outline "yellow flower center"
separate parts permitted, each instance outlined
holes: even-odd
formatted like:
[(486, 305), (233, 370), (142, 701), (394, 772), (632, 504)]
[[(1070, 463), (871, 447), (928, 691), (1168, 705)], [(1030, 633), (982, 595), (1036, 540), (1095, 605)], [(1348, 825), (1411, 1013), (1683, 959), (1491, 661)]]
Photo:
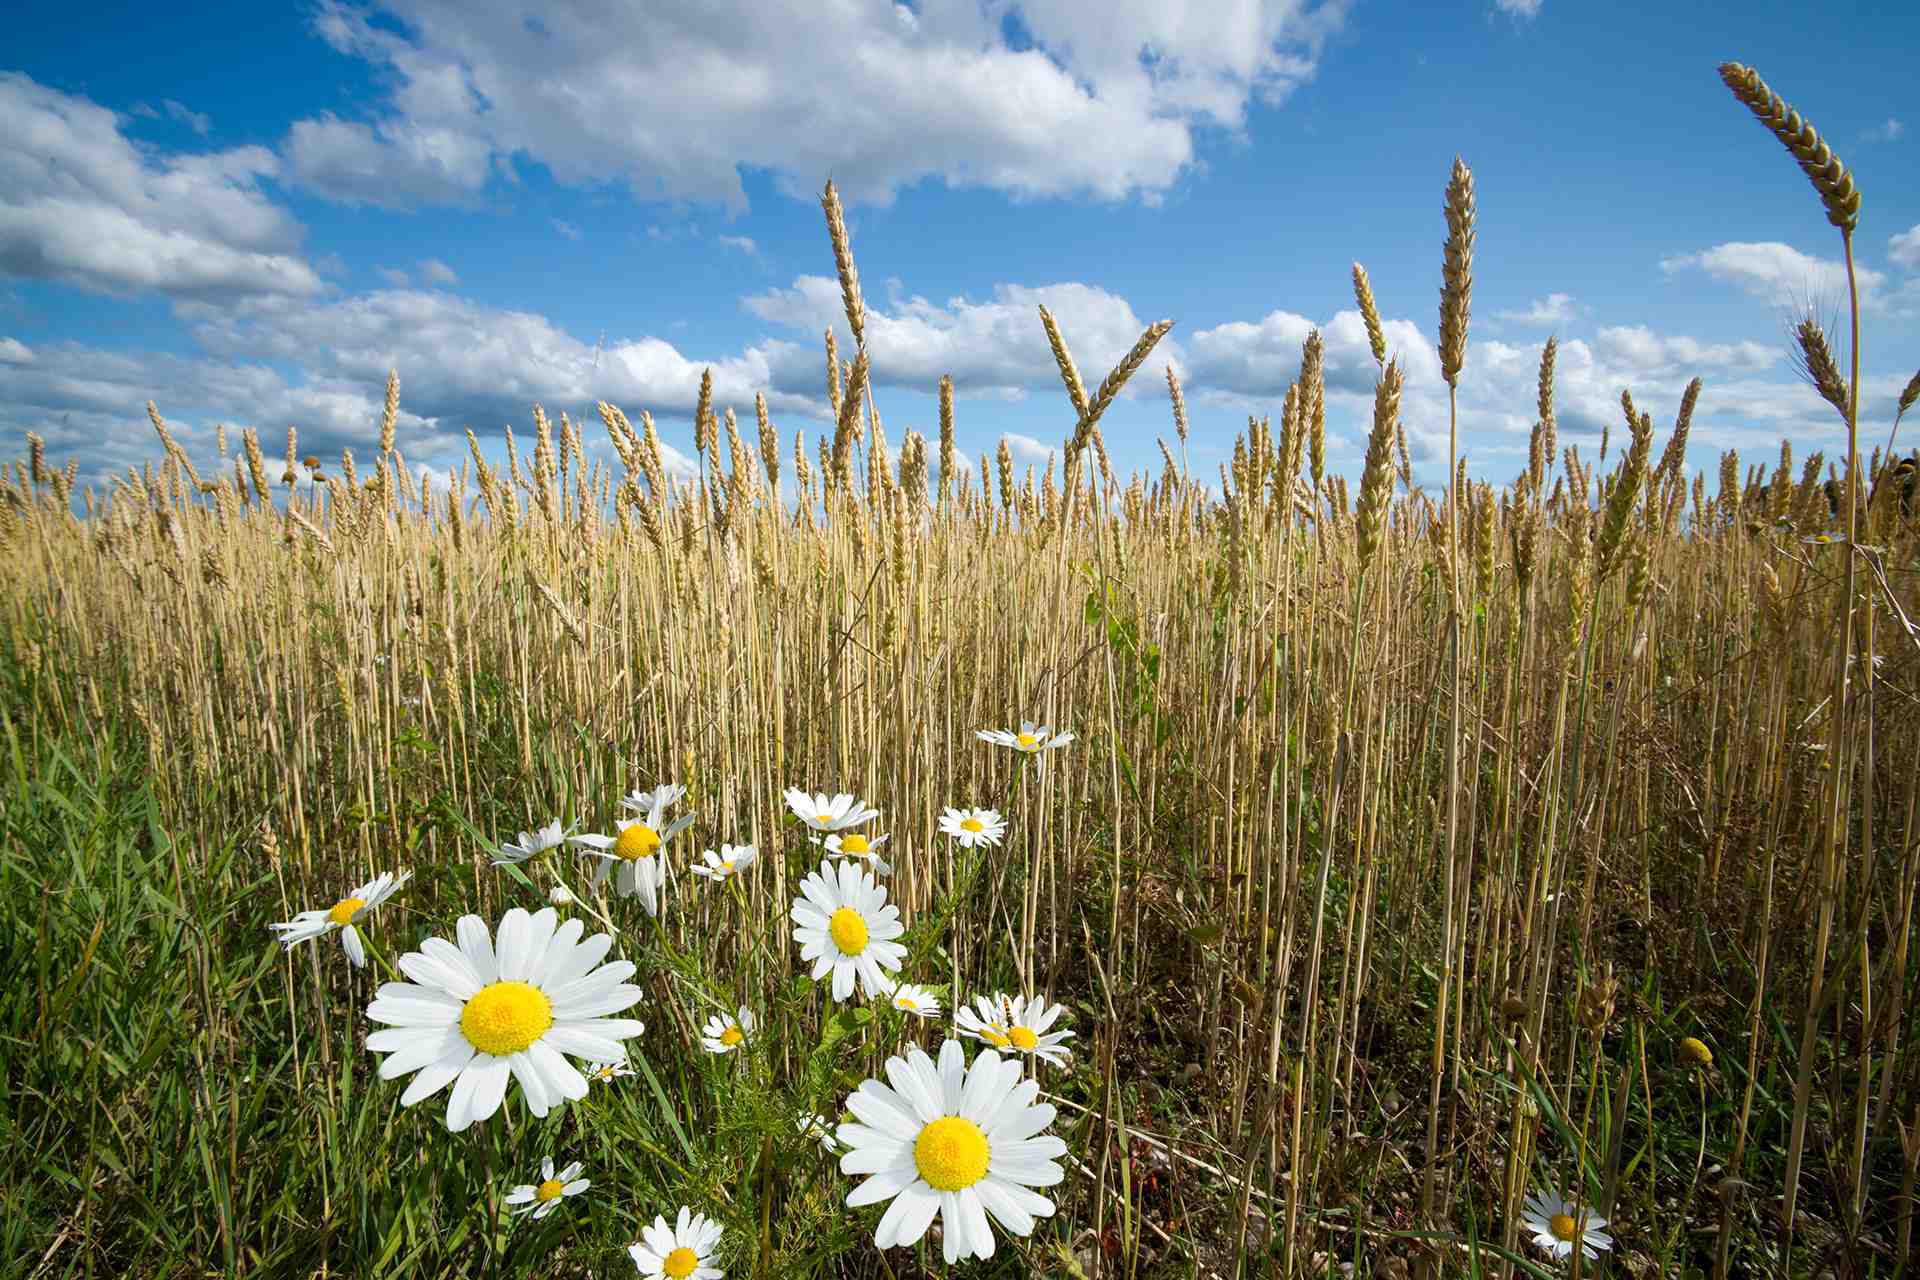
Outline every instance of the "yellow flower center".
[(870, 844), (864, 836), (856, 834), (849, 834), (841, 838), (840, 851), (849, 854), (864, 854), (870, 852)]
[(735, 860), (731, 859), (725, 859), (718, 865), (722, 873), (731, 873), (735, 866)]
[(917, 1011), (918, 1007), (917, 1001), (913, 997), (904, 995), (896, 998), (896, 1006), (904, 1010), (911, 1011)]
[(632, 861), (653, 854), (661, 844), (660, 836), (645, 823), (636, 822), (623, 829), (615, 842), (613, 848), (615, 855), (622, 859)]
[(972, 1122), (959, 1116), (947, 1116), (930, 1122), (923, 1128), (915, 1144), (914, 1157), (919, 1174), (932, 1188), (947, 1192), (957, 1191), (978, 1183), (988, 1171), (990, 1153), (985, 1134)]
[(1679, 1048), (1682, 1056), (1692, 1063), (1702, 1067), (1712, 1065), (1712, 1052), (1699, 1038), (1687, 1037), (1680, 1042)]
[(680, 1246), (668, 1253), (663, 1261), (663, 1274), (680, 1280), (692, 1274), (698, 1264), (698, 1257), (691, 1248)]
[(523, 1051), (542, 1037), (554, 1022), (551, 1000), (538, 988), (521, 981), (502, 981), (485, 986), (465, 1003), (460, 1019), (461, 1031), (477, 1050), (499, 1057), (505, 1057)]
[(744, 1034), (737, 1025), (729, 1025), (718, 1038), (722, 1044), (731, 1047), (739, 1045), (744, 1040)]
[(866, 949), (869, 939), (869, 932), (867, 924), (858, 912), (848, 907), (841, 907), (833, 913), (829, 923), (829, 930), (833, 940), (840, 952), (847, 956), (858, 956)]
[(1019, 747), (1026, 749), (1032, 749), (1038, 740), (1036, 735), (1024, 732), (1016, 735), (1016, 741)]
[(982, 1031), (982, 1038), (996, 1047), (1007, 1047), (1010, 1042), (1009, 1037), (998, 1029), (988, 1025)]
[(1038, 1038), (1032, 1030), (1023, 1026), (1015, 1026), (1008, 1032), (1008, 1039), (1012, 1046), (1024, 1051), (1032, 1051), (1038, 1046)]
[(544, 1203), (561, 1197), (564, 1188), (563, 1183), (556, 1179), (548, 1179), (539, 1184), (536, 1193), (536, 1199)]
[(984, 824), (977, 818), (969, 817), (962, 820), (959, 825), (962, 829), (971, 833), (978, 833), (984, 830)]
[(327, 917), (330, 923), (343, 926), (351, 922), (355, 913), (366, 905), (365, 899), (357, 897), (349, 897), (335, 904), (329, 911)]
[(1551, 1217), (1548, 1224), (1550, 1230), (1555, 1237), (1562, 1241), (1571, 1242), (1576, 1238), (1577, 1224), (1572, 1216), (1565, 1214), (1556, 1214)]

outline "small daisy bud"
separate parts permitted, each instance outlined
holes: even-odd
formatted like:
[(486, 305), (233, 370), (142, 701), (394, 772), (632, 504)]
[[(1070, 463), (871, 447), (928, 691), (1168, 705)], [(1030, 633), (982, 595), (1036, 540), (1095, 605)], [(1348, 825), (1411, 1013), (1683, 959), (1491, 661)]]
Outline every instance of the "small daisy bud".
[(577, 901), (576, 896), (564, 885), (556, 884), (550, 891), (548, 897), (550, 902), (556, 906), (567, 906)]
[(1678, 1051), (1681, 1059), (1693, 1067), (1706, 1068), (1712, 1066), (1713, 1056), (1711, 1050), (1702, 1040), (1694, 1037), (1686, 1037), (1679, 1042)]

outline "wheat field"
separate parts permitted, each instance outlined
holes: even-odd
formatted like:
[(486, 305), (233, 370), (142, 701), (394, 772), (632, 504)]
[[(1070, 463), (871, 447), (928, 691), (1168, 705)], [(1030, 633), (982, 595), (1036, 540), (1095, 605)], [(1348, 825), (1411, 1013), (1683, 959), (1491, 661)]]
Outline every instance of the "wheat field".
[[(1007, 447), (962, 471), (947, 380), (937, 440), (909, 431), (896, 453), (870, 400), (859, 276), (832, 183), (821, 201), (856, 352), (825, 351), (832, 429), (816, 437), (716, 412), (702, 383), (697, 476), (669, 475), (652, 420), (602, 403), (597, 428), (534, 410), (532, 459), (463, 465), (449, 491), (416, 485), (395, 434), (396, 375), (372, 460), (304, 458), (271, 475), (255, 432), (196, 465), (149, 405), (163, 457), (98, 495), (33, 449), (4, 480), (4, 882), (0, 1257), (28, 1276), (689, 1275), (769, 1276), (1891, 1276), (1911, 1266), (1920, 1112), (1913, 949), (1920, 868), (1920, 535), (1907, 465), (1859, 419), (1860, 333), (1796, 332), (1808, 377), (1847, 425), (1851, 456), (1719, 457), (1715, 485), (1685, 465), (1697, 378), (1666, 422), (1622, 390), (1622, 425), (1592, 458), (1556, 440), (1553, 342), (1542, 351), (1529, 465), (1505, 486), (1473, 478), (1456, 437), (1440, 492), (1417, 485), (1398, 408), (1403, 380), (1359, 264), (1350, 271), (1379, 374), (1359, 484), (1327, 471), (1322, 343), (1312, 334), (1277, 419), (1250, 420), (1218, 477), (1192, 474), (1179, 380), (1160, 474), (1115, 475), (1099, 420), (1172, 323), (1154, 324), (1089, 397), (1060, 329), (1040, 310), (1068, 402), (1058, 467), (1017, 477)], [(464, 915), (509, 941), (540, 908), (609, 942), (630, 1019), (622, 1069), (549, 1107), (517, 1073), (498, 1109), (450, 1130), (464, 1084), (407, 1105), (368, 1037)], [(909, 1241), (877, 1247), (894, 1211), (849, 1201), (861, 1081), (899, 1082), (887, 1059), (948, 1041), (1007, 1053), (1058, 1174), (1038, 1209), (958, 1224), (951, 1207)], [(841, 1000), (793, 935), (830, 913), (833, 955), (886, 955), (876, 912), (849, 934), (803, 882), (824, 861), (865, 874), (901, 915), (899, 979), (940, 1006), (924, 1018), (863, 985)], [(1720, 75), (1805, 169), (1851, 260), (1860, 194), (1819, 136), (1744, 66)], [(1476, 200), (1468, 166), (1447, 178), (1438, 343), (1450, 394), (1468, 364)], [(842, 792), (879, 813), (821, 843), (796, 814)], [(684, 1205), (717, 1225), (717, 1241), (629, 1252)], [(338, 930), (283, 946), (268, 926), (316, 909), (353, 926), (360, 966)], [(963, 1154), (930, 1156), (930, 1123), (901, 1176), (966, 1180)], [(1058, 1003), (1064, 1056), (1000, 995)], [(961, 841), (953, 809), (1000, 815), (1002, 839)], [(603, 430), (623, 470), (587, 463), (587, 430)], [(693, 875), (750, 845), (758, 858), (724, 879)], [(1605, 1223), (1593, 1254), (1550, 1247)], [(411, 872), (380, 902), (352, 886)]]

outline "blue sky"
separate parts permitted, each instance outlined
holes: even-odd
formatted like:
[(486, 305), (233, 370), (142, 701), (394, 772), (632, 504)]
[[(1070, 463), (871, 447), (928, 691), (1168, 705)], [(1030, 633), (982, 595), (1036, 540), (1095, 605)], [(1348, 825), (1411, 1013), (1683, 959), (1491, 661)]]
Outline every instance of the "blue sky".
[(1720, 61), (1746, 61), (1821, 129), (1865, 193), (1855, 253), (1867, 284), (1863, 440), (1884, 441), (1895, 396), (1920, 362), (1920, 181), (1910, 94), (1920, 12), (1870, 4), (1828, 6), (1817, 53), (1795, 6), (1582, 5), (1563, 0), (1389, 2), (837, 0), (800, 6), (661, 0), (593, 13), (479, 1), (184, 7), (156, 30), (150, 5), (17, 5), (0, 71), (0, 458), (23, 457), (28, 430), (93, 483), (160, 455), (143, 406), (152, 398), (205, 474), (216, 465), (215, 424), (256, 427), (276, 475), (291, 423), (305, 452), (372, 462), (387, 368), (403, 380), (398, 443), (412, 467), (457, 468), (471, 426), (492, 456), (532, 434), (531, 404), (584, 419), (592, 453), (613, 461), (593, 402), (648, 412), (684, 463), (702, 369), (751, 435), (758, 391), (785, 441), (829, 430), (822, 333), (853, 357), (819, 198), (829, 175), (841, 194), (861, 275), (878, 411), (895, 452), (909, 428), (936, 439), (938, 380), (954, 376), (958, 445), (973, 459), (1007, 437), (1017, 464), (1043, 463), (1074, 423), (1037, 311), (1052, 312), (1090, 389), (1157, 319), (1176, 324), (1101, 423), (1116, 470), (1160, 470), (1157, 436), (1175, 442), (1164, 368), (1181, 375), (1196, 474), (1213, 478), (1250, 414), (1276, 416), (1310, 326), (1328, 340), (1330, 468), (1358, 474), (1374, 373), (1350, 289), (1351, 263), (1365, 264), (1408, 382), (1403, 409), (1422, 482), (1443, 482), (1448, 417), (1435, 346), (1444, 184), (1456, 153), (1473, 168), (1480, 216), (1460, 436), (1473, 473), (1503, 485), (1523, 466), (1541, 344), (1557, 333), (1559, 437), (1591, 456), (1626, 387), (1666, 434), (1687, 379), (1704, 379), (1687, 461), (1711, 472), (1726, 447), (1753, 461), (1844, 446), (1837, 418), (1792, 371), (1787, 327), (1810, 298), (1826, 319), (1845, 312), (1839, 238), (1792, 159), (1719, 82)]

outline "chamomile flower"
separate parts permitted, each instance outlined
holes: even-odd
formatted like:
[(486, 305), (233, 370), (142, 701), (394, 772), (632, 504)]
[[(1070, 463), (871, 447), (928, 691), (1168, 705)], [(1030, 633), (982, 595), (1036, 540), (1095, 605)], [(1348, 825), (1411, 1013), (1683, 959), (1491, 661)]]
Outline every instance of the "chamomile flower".
[(938, 823), (939, 831), (953, 838), (962, 848), (970, 848), (980, 844), (998, 845), (1006, 832), (1006, 823), (996, 810), (981, 808), (965, 809), (945, 808)]
[(1036, 757), (1036, 766), (1044, 763), (1043, 752), (1065, 746), (1074, 740), (1075, 735), (1069, 732), (1050, 735), (1048, 726), (1036, 726), (1032, 721), (1022, 720), (1020, 732), (1016, 733), (1002, 730), (976, 730), (976, 737), (987, 742), (1008, 747), (1018, 752)]
[(1043, 997), (1023, 998), (997, 994), (993, 997), (976, 997), (974, 1010), (960, 1005), (955, 1010), (955, 1021), (961, 1031), (1000, 1049), (1011, 1049), (1037, 1057), (1053, 1065), (1064, 1066), (1070, 1061), (1071, 1051), (1061, 1046), (1075, 1034), (1068, 1030), (1047, 1033), (1049, 1029), (1066, 1010), (1059, 1004), (1049, 1006)]
[(836, 1155), (843, 1149), (833, 1134), (833, 1123), (822, 1115), (809, 1113), (801, 1116), (797, 1122), (797, 1128), (803, 1137), (817, 1139), (822, 1151), (829, 1155)]
[(635, 1072), (622, 1060), (598, 1063), (589, 1070), (587, 1077), (590, 1082), (609, 1086), (617, 1079), (634, 1076)]
[(620, 1042), (645, 1030), (640, 1020), (608, 1017), (638, 1002), (642, 990), (624, 981), (636, 971), (632, 961), (600, 963), (613, 943), (609, 933), (580, 940), (585, 926), (576, 918), (561, 923), (551, 906), (531, 915), (516, 906), (501, 918), (496, 941), (479, 915), (462, 916), (455, 927), (458, 944), (433, 936), (399, 959), (398, 968), (414, 981), (384, 983), (366, 1010), (370, 1020), (388, 1025), (367, 1035), (368, 1050), (387, 1054), (377, 1073), (385, 1081), (416, 1072), (401, 1098), (402, 1106), (411, 1106), (453, 1084), (445, 1119), (450, 1131), (458, 1132), (492, 1116), (502, 1105), (510, 1076), (518, 1080), (530, 1112), (540, 1118), (565, 1099), (579, 1100), (587, 1091), (587, 1081), (563, 1055), (568, 1053), (590, 1061), (613, 1061), (625, 1056)]
[(666, 782), (649, 791), (635, 790), (620, 799), (622, 806), (635, 812), (658, 814), (685, 795), (685, 786)]
[(498, 850), (502, 856), (493, 862), (494, 866), (516, 865), (532, 860), (549, 850), (564, 845), (572, 831), (571, 827), (563, 831), (560, 820), (556, 819), (536, 832), (521, 831), (516, 842), (503, 842)]
[(729, 1054), (739, 1048), (753, 1032), (756, 1026), (756, 1017), (746, 1006), (740, 1006), (737, 1015), (717, 1014), (708, 1019), (701, 1042), (706, 1049), (715, 1054)]
[(1547, 1191), (1528, 1196), (1522, 1215), (1523, 1226), (1533, 1233), (1533, 1243), (1549, 1252), (1556, 1258), (1568, 1257), (1577, 1243), (1588, 1260), (1597, 1260), (1599, 1253), (1611, 1249), (1612, 1239), (1603, 1229), (1608, 1221), (1589, 1210), (1570, 1205), (1553, 1192)]
[(751, 845), (737, 846), (723, 843), (718, 852), (710, 849), (703, 852), (704, 865), (696, 863), (690, 868), (694, 874), (718, 882), (723, 882), (751, 866), (757, 859), (757, 849)]
[(792, 902), (793, 938), (802, 945), (801, 960), (814, 962), (811, 976), (816, 981), (832, 973), (832, 999), (846, 1001), (853, 993), (856, 974), (867, 999), (886, 992), (892, 984), (883, 970), (898, 971), (905, 957), (905, 947), (892, 940), (904, 933), (897, 906), (888, 904), (886, 890), (867, 872), (853, 863), (824, 861), (816, 871), (810, 873), (800, 882), (803, 897)]
[(411, 871), (386, 873), (356, 888), (329, 908), (300, 912), (292, 921), (269, 924), (289, 950), (297, 943), (319, 937), (336, 929), (340, 929), (342, 946), (352, 966), (366, 967), (366, 952), (355, 925), (367, 912), (380, 905), (411, 878)]
[(635, 808), (646, 805), (644, 818), (616, 819), (616, 835), (586, 834), (570, 837), (571, 842), (590, 847), (603, 862), (595, 875), (595, 885), (602, 885), (617, 867), (617, 892), (624, 896), (638, 896), (649, 915), (658, 916), (660, 908), (659, 895), (664, 876), (663, 860), (660, 856), (664, 844), (693, 821), (689, 814), (662, 826), (665, 807), (684, 794), (684, 788), (667, 783), (650, 792), (636, 792), (623, 799), (622, 804)]
[(642, 1241), (629, 1246), (628, 1252), (641, 1274), (651, 1280), (660, 1280), (664, 1277), (674, 1280), (721, 1280), (725, 1272), (707, 1264), (722, 1234), (722, 1227), (702, 1214), (693, 1214), (684, 1206), (679, 1209), (676, 1223), (670, 1228), (664, 1216), (657, 1216), (652, 1225), (642, 1228)]
[(829, 797), (824, 793), (813, 795), (799, 789), (788, 789), (783, 796), (790, 810), (806, 825), (815, 831), (830, 833), (861, 825), (879, 816), (879, 810), (865, 808), (853, 795), (842, 793)]
[(887, 999), (895, 1009), (923, 1018), (935, 1017), (940, 1011), (939, 1000), (922, 987), (905, 983), (894, 985)]
[(516, 1207), (512, 1212), (516, 1214), (529, 1214), (536, 1219), (544, 1218), (559, 1207), (563, 1198), (579, 1195), (590, 1186), (590, 1180), (578, 1177), (583, 1167), (577, 1160), (556, 1173), (552, 1159), (547, 1157), (542, 1164), (539, 1184), (514, 1186), (503, 1202)]
[(825, 836), (824, 846), (830, 855), (862, 860), (872, 864), (879, 874), (890, 874), (892, 865), (880, 857), (876, 850), (891, 837), (885, 834), (871, 840), (865, 836), (855, 832)]
[(1040, 1134), (1057, 1113), (1053, 1105), (1033, 1105), (1040, 1085), (1022, 1078), (1021, 1065), (984, 1048), (968, 1067), (960, 1041), (944, 1041), (937, 1063), (916, 1046), (886, 1062), (885, 1073), (892, 1086), (868, 1078), (846, 1102), (857, 1122), (840, 1124), (835, 1135), (848, 1149), (839, 1162), (843, 1174), (871, 1175), (847, 1196), (851, 1209), (892, 1199), (875, 1230), (875, 1247), (909, 1246), (921, 1239), (936, 1214), (941, 1218), (944, 1259), (950, 1265), (965, 1257), (991, 1258), (995, 1247), (988, 1214), (1013, 1236), (1031, 1235), (1037, 1218), (1053, 1214), (1054, 1203), (1031, 1188), (1059, 1184), (1065, 1176), (1055, 1160), (1068, 1150), (1060, 1137)]

